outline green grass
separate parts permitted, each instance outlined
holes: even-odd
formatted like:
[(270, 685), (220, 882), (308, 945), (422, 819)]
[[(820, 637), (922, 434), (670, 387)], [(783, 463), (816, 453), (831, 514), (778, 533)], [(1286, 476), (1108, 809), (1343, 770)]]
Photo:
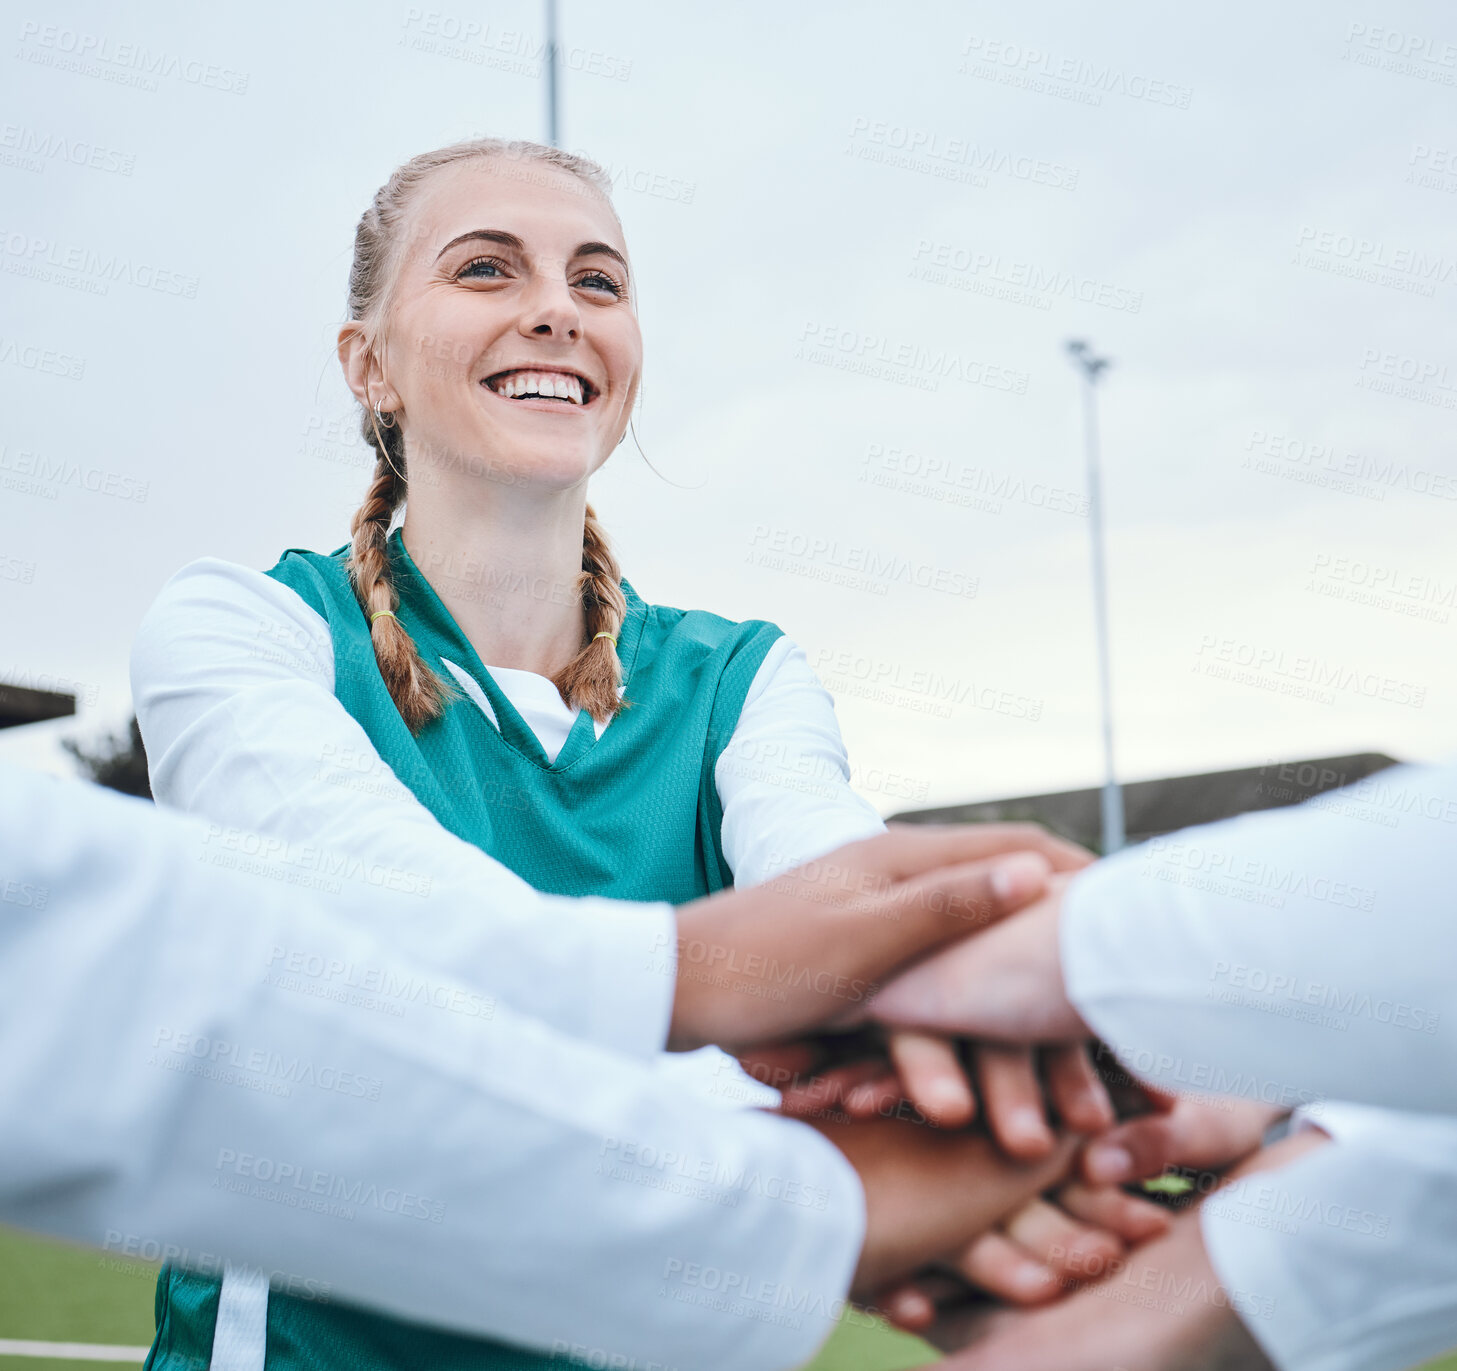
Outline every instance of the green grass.
[(858, 1311), (842, 1319), (820, 1352), (802, 1371), (908, 1371), (941, 1360), (941, 1353), (920, 1338), (901, 1332), (879, 1319), (872, 1319)]
[[(0, 1228), (0, 1338), (147, 1346), (153, 1337), (156, 1266)], [(822, 1371), (908, 1371), (940, 1358), (933, 1348), (921, 1340), (859, 1316), (843, 1322), (811, 1366)], [(79, 1362), (0, 1356), (0, 1371), (97, 1371), (106, 1364), (121, 1367), (126, 1363)]]
[[(0, 1338), (147, 1346), (152, 1340), (156, 1266), (35, 1237), (0, 1227)], [(920, 1339), (857, 1316), (842, 1323), (807, 1371), (908, 1371), (940, 1360), (938, 1352)], [(108, 1365), (121, 1367), (127, 1364), (0, 1357), (0, 1371), (96, 1371)], [(1429, 1364), (1425, 1371), (1457, 1371), (1457, 1353)]]
[[(154, 1295), (156, 1266), (21, 1233), (0, 1226), (0, 1338), (147, 1346), (152, 1340), (154, 1328)], [(0, 1357), (0, 1371), (54, 1371), (83, 1364), (44, 1359)], [(84, 1363), (92, 1371), (106, 1363)]]
[[(124, 1371), (132, 1364), (124, 1362), (110, 1362), (62, 1360), (49, 1358), (13, 1357), (0, 1356), (0, 1371), (105, 1371), (108, 1367), (115, 1371)], [(140, 1357), (135, 1366), (141, 1367)]]

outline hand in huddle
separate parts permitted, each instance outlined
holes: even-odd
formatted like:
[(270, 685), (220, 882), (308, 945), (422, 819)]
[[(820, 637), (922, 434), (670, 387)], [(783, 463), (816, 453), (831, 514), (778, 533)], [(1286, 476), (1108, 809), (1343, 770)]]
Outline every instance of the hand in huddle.
[[(1176, 1216), (1167, 1233), (1109, 1269), (1101, 1279), (1045, 1310), (1013, 1311), (966, 1304), (946, 1306), (927, 1335), (944, 1350), (963, 1349), (941, 1365), (948, 1371), (1106, 1371), (1111, 1366), (1133, 1371), (1270, 1371), (1271, 1363), (1236, 1311), (1238, 1300), (1222, 1287), (1203, 1244), (1197, 1207)], [(1324, 1135), (1313, 1129), (1284, 1139), (1255, 1153), (1223, 1179), (1227, 1181), (1255, 1172), (1277, 1169), (1326, 1141)], [(1201, 1297), (1129, 1298), (1129, 1292), (1163, 1291), (1206, 1291)]]
[[(1092, 1034), (1068, 999), (1061, 968), (1058, 930), (1066, 879), (1053, 878), (1044, 896), (994, 928), (927, 956), (887, 984), (866, 1008), (869, 1016), (893, 1030), (987, 1038), (1023, 1055), (1039, 1043), (1048, 1062), (1069, 1050), (1069, 1041), (1084, 1046)], [(1098, 1047), (1083, 1061), (1126, 1102), (1131, 1091), (1145, 1102), (1134, 1114), (1091, 1141), (1078, 1161), (1081, 1177), (1090, 1184), (1122, 1184), (1156, 1176), (1171, 1165), (1216, 1170), (1255, 1151), (1266, 1128), (1283, 1112), (1266, 1105), (1231, 1099), (1172, 1098), (1129, 1077), (1105, 1048)]]
[(677, 912), (676, 989), (668, 1045), (674, 1051), (715, 1043), (729, 1051), (784, 1040), (843, 1021), (859, 1012), (878, 986), (938, 948), (963, 939), (1033, 902), (1045, 892), (1049, 873), (1087, 860), (1086, 853), (1032, 825), (898, 825), (875, 837), (846, 846), (756, 886), (725, 891), (680, 907)]
[[(680, 1050), (712, 1042), (740, 1054), (763, 1080), (765, 1069), (790, 1074), (784, 1105), (830, 1137), (854, 1165), (866, 1190), (867, 1230), (853, 1291), (908, 1325), (925, 1325), (936, 1315), (924, 1273), (939, 1269), (1015, 1303), (1043, 1303), (1169, 1227), (1166, 1213), (1099, 1180), (1127, 1152), (1126, 1178), (1159, 1172), (1182, 1152), (1201, 1167), (1257, 1145), (1263, 1122), (1200, 1118), (1198, 1107), (1153, 1098), (1154, 1116), (1120, 1121), (1089, 1054), (1087, 1028), (1066, 998), (1056, 944), (1062, 887), (1092, 856), (1030, 825), (900, 825), (758, 886), (726, 892), (678, 909), (677, 983), (669, 1045)], [(833, 1059), (826, 1033), (869, 1021), (880, 1023), (878, 1050), (848, 1062)], [(1102, 1134), (1099, 1145), (1081, 1148), (1086, 1134)]]
[[(1031, 825), (899, 825), (877, 838), (851, 845), (759, 886), (722, 894), (679, 909), (678, 988), (669, 1046), (686, 1049), (710, 1041), (739, 1052), (854, 1018), (876, 986), (926, 955), (1026, 906), (1045, 892), (1050, 873), (1074, 871), (1092, 856)], [(1132, 1235), (1144, 1235), (1162, 1218), (1075, 1193), (1062, 1211), (1035, 1197), (1067, 1175), (1078, 1132), (1057, 1135), (1045, 1117), (1030, 1054), (987, 1047), (973, 1066), (984, 1113), (1012, 1155), (1004, 1158), (986, 1137), (937, 1131), (878, 1117), (878, 1102), (901, 1072), (947, 1124), (970, 1121), (976, 1100), (952, 1048), (934, 1037), (907, 1031), (889, 1035), (890, 1065), (843, 1110), (821, 1113), (817, 1126), (831, 1135), (861, 1173), (871, 1217), (857, 1290), (872, 1290), (943, 1255), (1015, 1299), (1045, 1298), (1057, 1285), (1057, 1273), (1041, 1260), (1051, 1248), (1112, 1252), (1122, 1250), (1123, 1238), (1093, 1226), (1117, 1212)], [(1112, 1108), (1078, 1047), (1054, 1054), (1059, 1118), (1071, 1131), (1111, 1124)], [(989, 1227), (1015, 1213), (1016, 1219), (994, 1242)], [(925, 1194), (922, 1208), (905, 1202), (913, 1194)], [(893, 1225), (876, 1218), (888, 1211), (898, 1215)], [(946, 1190), (947, 1177), (965, 1184)]]
[[(938, 1257), (934, 1265), (978, 1289), (1013, 1304), (1044, 1303), (1076, 1285), (1136, 1245), (1167, 1230), (1167, 1210), (1113, 1186), (1085, 1184), (1064, 1173), (1056, 1190), (1029, 1199), (994, 1225)], [(873, 1031), (834, 1040), (786, 1044), (741, 1058), (754, 1077), (783, 1091), (783, 1110), (805, 1118), (848, 1120), (870, 1112), (854, 1108), (861, 1078), (876, 1077), (880, 1116), (922, 1126), (946, 1124), (944, 1119), (928, 1119), (887, 1071), (893, 1066), (885, 1045)], [(1095, 1090), (1074, 1092), (1075, 1110), (1055, 1101), (1050, 1112), (1057, 1122), (1045, 1118), (1042, 1087), (1028, 1061), (1005, 1098), (982, 1087), (988, 1104), (968, 1110), (975, 1130), (1002, 1145), (1005, 1132), (988, 1121), (1011, 1103), (1031, 1114), (1043, 1145), (1000, 1148), (1009, 1159), (1026, 1163), (1053, 1155), (1060, 1137), (1075, 1137), (1106, 1129), (1115, 1122), (1114, 1106), (1081, 1049), (1076, 1063), (1087, 1076), (1071, 1075), (1072, 1082), (1090, 1081)], [(924, 1326), (935, 1316), (929, 1286), (915, 1283), (878, 1292), (876, 1305), (893, 1321), (914, 1330)], [(1119, 1103), (1151, 1107), (1141, 1090), (1119, 1089)], [(852, 1061), (818, 1074), (824, 1061), (848, 1056)], [(1079, 1148), (1068, 1170), (1075, 1169)]]
[[(1020, 911), (998, 912), (997, 925), (932, 950), (906, 965), (870, 1001), (838, 1022), (877, 1020), (885, 1027), (783, 1042), (740, 1054), (751, 1075), (783, 1090), (783, 1110), (811, 1120), (901, 1119), (958, 1130), (979, 1123), (1011, 1161), (1029, 1163), (1063, 1154), (1068, 1136), (1089, 1135), (1057, 1189), (1034, 1195), (924, 1263), (911, 1282), (891, 1282), (876, 1292), (880, 1309), (901, 1325), (920, 1330), (935, 1319), (937, 1283), (928, 1270), (955, 1276), (954, 1289), (969, 1285), (1015, 1305), (1039, 1305), (1066, 1293), (1170, 1227), (1169, 1211), (1117, 1188), (1176, 1166), (1215, 1171), (1254, 1151), (1276, 1111), (1232, 1100), (1201, 1104), (1160, 1095), (1127, 1078), (1100, 1049), (1096, 1067), (1087, 1029), (1065, 997), (1057, 945), (1057, 919), (1065, 883), (1092, 855), (1053, 840), (1042, 851), (1050, 869), (1043, 893)], [(998, 1040), (966, 1041), (961, 1035), (978, 1032)]]
[(1187, 1177), (1200, 1198), (1222, 1182), (1213, 1174), (1258, 1155), (1265, 1131), (1281, 1112), (1263, 1104), (1223, 1098), (1206, 1102), (1155, 1096), (1157, 1111), (1124, 1122), (1079, 1146), (1071, 1168), (1077, 1179), (1044, 1198), (1033, 1201), (992, 1230), (975, 1238), (965, 1252), (938, 1261), (915, 1279), (882, 1292), (877, 1303), (889, 1319), (913, 1331), (923, 1332), (935, 1323), (938, 1304), (970, 1286), (1012, 1304), (1030, 1305), (1048, 1302), (1125, 1265), (1129, 1251), (1170, 1231), (1172, 1212), (1126, 1193), (1118, 1184), (1098, 1183), (1096, 1174), (1107, 1172), (1109, 1155), (1119, 1158), (1118, 1173), (1123, 1182), (1156, 1177), (1173, 1169)]

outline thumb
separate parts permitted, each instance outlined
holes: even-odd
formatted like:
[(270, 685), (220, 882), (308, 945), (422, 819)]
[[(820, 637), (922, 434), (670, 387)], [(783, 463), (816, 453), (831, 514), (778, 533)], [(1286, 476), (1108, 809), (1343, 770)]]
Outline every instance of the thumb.
[(927, 909), (948, 915), (935, 937), (938, 943), (956, 941), (1027, 906), (1046, 892), (1051, 869), (1048, 859), (1037, 853), (1025, 850), (996, 859), (957, 864), (915, 875), (900, 882), (890, 901), (895, 908)]

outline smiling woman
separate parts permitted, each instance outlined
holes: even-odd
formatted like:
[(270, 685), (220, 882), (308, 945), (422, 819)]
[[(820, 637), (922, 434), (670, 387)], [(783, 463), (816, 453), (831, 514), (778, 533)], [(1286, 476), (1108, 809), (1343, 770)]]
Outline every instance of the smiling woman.
[[(682, 905), (730, 886), (749, 887), (886, 829), (853, 789), (832, 701), (799, 648), (771, 623), (646, 603), (622, 574), (586, 496), (587, 484), (623, 439), (639, 389), (643, 354), (624, 234), (594, 164), (540, 145), (481, 140), (423, 155), (396, 170), (360, 221), (338, 354), (377, 464), (348, 543), (329, 554), (290, 549), (267, 574), (206, 558), (177, 573), (146, 617), (133, 654), (133, 691), (157, 800), (422, 883), (486, 854), (496, 881), (553, 895), (602, 898), (601, 944), (574, 947), (544, 918), (532, 928), (560, 965), (603, 965), (594, 1042), (646, 1042), (651, 1069), (717, 1111), (782, 1102), (716, 1047), (668, 1055), (669, 1027), (609, 964), (627, 948), (618, 900)], [(547, 1353), (462, 1337), (279, 1290), (240, 1270), (216, 1280), (169, 1267), (160, 1278), (152, 1371), (320, 1371), (466, 1371), (545, 1364)], [(958, 1165), (958, 1195), (975, 1197), (975, 1223), (940, 1197), (928, 1207), (942, 1248), (960, 1250), (1005, 1218), (997, 1248), (1024, 1299), (1047, 1299), (1057, 1288), (1048, 1250), (1077, 1251), (1089, 1228), (1031, 1202), (1068, 1162), (1049, 1132), (1037, 1167), (995, 1157), (985, 1138), (877, 1119), (845, 1123), (833, 1138), (863, 1206), (815, 1212), (830, 1173), (762, 1176), (740, 1156), (726, 1165), (748, 1183), (807, 1197), (797, 1238), (830, 1222), (850, 1252), (915, 1247), (900, 1225), (882, 1241), (886, 1196), (904, 1189), (864, 1179), (890, 1123), (909, 1159), (925, 1144)], [(575, 1251), (640, 1274), (643, 1322), (681, 1315), (683, 1251), (662, 1251), (631, 1226), (552, 1211), (547, 1221)], [(592, 1301), (592, 1290), (561, 1290), (559, 1272), (521, 1268), (481, 1293), (481, 1304), (518, 1343), (548, 1349), (561, 1328), (560, 1301)], [(846, 1305), (790, 1315), (776, 1303), (809, 1299), (798, 1240), (764, 1259), (790, 1270), (743, 1318), (779, 1317), (799, 1363)], [(684, 1175), (622, 1170), (623, 1184), (673, 1188), (708, 1232), (743, 1222), (738, 1209), (704, 1201), (701, 1158)], [(876, 1349), (885, 1326), (855, 1315), (824, 1354), (861, 1371), (906, 1364), (904, 1344)], [(557, 988), (497, 981), (495, 967), (451, 967), (507, 1003), (538, 1013)], [(578, 1101), (556, 1099), (546, 1081), (521, 1081), (522, 1096), (544, 1121), (576, 1128)], [(660, 1156), (661, 1121), (624, 1114), (615, 1145)], [(558, 1190), (563, 1163), (544, 1130), (538, 1165), (544, 1194)], [(500, 1174), (508, 1154), (503, 1139), (476, 1138), (482, 1179)], [(1019, 1203), (1043, 1217), (1026, 1249), (1016, 1235)], [(661, 947), (645, 974), (676, 977), (675, 948)], [(361, 1132), (386, 1125), (374, 1103), (347, 1117)], [(741, 995), (746, 1024), (762, 1024), (767, 1002)], [(280, 1221), (337, 1224), (337, 1214), (280, 1213)], [(428, 916), (400, 933), (434, 947)], [(423, 1118), (390, 1125), (448, 1131), (455, 1120)], [(480, 918), (501, 919), (490, 890), (480, 890)], [(791, 979), (817, 967), (784, 959)], [(604, 1348), (593, 1365), (628, 1364)], [(312, 1193), (284, 1198), (315, 1211)]]
[[(520, 606), (508, 626), (460, 585), (436, 587), (473, 642), (509, 640), (489, 660), (548, 675), (565, 700), (603, 721), (620, 709), (618, 659), (614, 647), (626, 609), (616, 564), (592, 508), (585, 506), (579, 571), (570, 545), (578, 535), (560, 520), (562, 492), (578, 490), (624, 438), (640, 382), (642, 350), (623, 229), (608, 199), (605, 174), (585, 159), (536, 145), (478, 140), (417, 157), (394, 172), (359, 223), (349, 293), (349, 321), (340, 332), (339, 354), (349, 385), (364, 406), (363, 433), (378, 454), (374, 479), (352, 526), (350, 573), (371, 620), (376, 656), (395, 703), (412, 729), (439, 715), (449, 692), (437, 674), (425, 667), (399, 618), (385, 545), (390, 523), (405, 494), (407, 466), (424, 477), (412, 490), (403, 530), (404, 543), (437, 557), (447, 544), (485, 546), (508, 562), (513, 548), (536, 571), (547, 556), (558, 593), (547, 606)], [(580, 593), (581, 610), (568, 602), (567, 590)]]

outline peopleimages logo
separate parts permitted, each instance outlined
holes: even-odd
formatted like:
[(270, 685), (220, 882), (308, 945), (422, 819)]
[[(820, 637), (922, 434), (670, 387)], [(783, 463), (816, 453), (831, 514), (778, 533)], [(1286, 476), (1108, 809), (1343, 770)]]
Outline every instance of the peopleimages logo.
[(962, 355), (953, 349), (933, 348), (914, 340), (892, 340), (876, 333), (806, 320), (796, 348), (795, 357), (890, 379), (912, 378), (910, 383), (934, 392), (944, 377), (1017, 394), (1026, 394), (1029, 381), (1028, 373)]
[(853, 121), (846, 153), (854, 157), (923, 172), (984, 187), (990, 174), (1004, 175), (1015, 180), (1071, 191), (1077, 188), (1080, 171), (1057, 162), (1016, 153), (961, 137), (947, 137), (940, 132), (857, 115)]
[(156, 1029), (148, 1064), (284, 1097), (290, 1096), (295, 1085), (377, 1101), (381, 1098), (383, 1082), (377, 1078), (263, 1048), (247, 1048), (236, 1042), (189, 1031), (164, 1028)]
[(712, 1191), (723, 1193), (736, 1202), (739, 1195), (746, 1194), (783, 1201), (794, 1206), (825, 1210), (830, 1196), (825, 1188), (775, 1174), (730, 1164), (718, 1158), (695, 1158), (672, 1149), (634, 1140), (605, 1135), (601, 1142), (597, 1172), (626, 1180), (635, 1172), (674, 1178), (706, 1187)]
[(1347, 1018), (1366, 1018), (1381, 1024), (1434, 1035), (1440, 1024), (1440, 1012), (1357, 989), (1307, 979), (1290, 972), (1272, 971), (1260, 967), (1218, 959), (1210, 970), (1210, 979), (1253, 995), (1331, 1011)]
[(1379, 239), (1308, 225), (1301, 225), (1297, 241), (1298, 248), (1314, 256), (1328, 258), (1367, 273), (1364, 279), (1379, 280), (1383, 272), (1392, 276), (1410, 276), (1423, 286), (1446, 284), (1457, 278), (1457, 259), (1405, 245), (1398, 245)]
[(62, 487), (104, 495), (127, 502), (145, 503), (149, 492), (149, 482), (98, 467), (85, 465), (67, 458), (53, 458), (32, 450), (13, 448), (0, 441), (0, 483), (6, 488), (53, 499)]
[(374, 1208), (384, 1212), (435, 1223), (442, 1222), (445, 1211), (444, 1203), (395, 1186), (384, 1186), (332, 1172), (225, 1147), (220, 1149), (215, 1166), (220, 1178), (235, 1177), (265, 1188), (259, 1197), (274, 1199), (291, 1192), (342, 1204), (350, 1208)]
[(911, 277), (939, 284), (964, 284), (966, 289), (995, 296), (999, 289), (1014, 303), (1035, 303), (1038, 308), (1050, 308), (1054, 299), (1074, 300), (1120, 312), (1139, 313), (1144, 293), (1032, 262), (1003, 256), (999, 253), (920, 238), (913, 253)]
[(959, 569), (938, 567), (864, 545), (842, 543), (839, 539), (825, 535), (800, 533), (784, 527), (776, 527), (757, 524), (750, 539), (751, 557), (761, 553), (760, 565), (777, 566), (772, 558), (818, 563), (862, 576), (881, 588), (876, 593), (885, 593), (885, 588), (892, 584), (942, 593), (956, 597), (975, 598), (979, 590), (979, 579)]
[(118, 282), (138, 288), (191, 299), (197, 297), (198, 278), (110, 251), (102, 251), (80, 244), (59, 242), (44, 236), (0, 227), (0, 268), (10, 274), (34, 276), (38, 279), (80, 284), (101, 294), (106, 294), (110, 284)]
[(1105, 93), (1183, 110), (1188, 108), (1194, 92), (1186, 86), (1073, 56), (1057, 55), (1034, 46), (973, 34), (963, 43), (960, 73), (978, 76), (990, 76), (1002, 82), (1069, 98), (1075, 93), (1083, 104), (1100, 105)]
[(249, 74), (164, 49), (151, 48), (136, 42), (120, 42), (110, 36), (24, 20), (21, 25), (20, 40), (24, 45), (16, 55), (24, 60), (106, 79), (129, 78), (122, 81), (150, 91), (157, 91), (156, 77), (166, 77), (226, 93), (247, 94)]
[(1170, 836), (1154, 838), (1141, 846), (1144, 874), (1181, 883), (1177, 879), (1179, 872), (1188, 872), (1267, 892), (1277, 896), (1311, 900), (1369, 912), (1375, 908), (1376, 893), (1374, 889), (1263, 859), (1242, 857), (1237, 854)]

